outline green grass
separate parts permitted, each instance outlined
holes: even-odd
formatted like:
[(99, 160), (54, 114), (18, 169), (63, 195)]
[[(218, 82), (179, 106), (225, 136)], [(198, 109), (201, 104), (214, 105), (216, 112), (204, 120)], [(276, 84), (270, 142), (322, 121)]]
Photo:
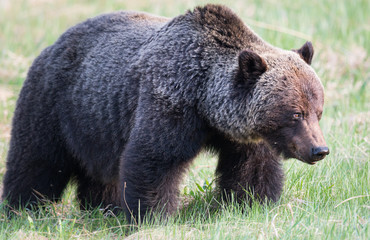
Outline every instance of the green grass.
[[(299, 48), (306, 40), (311, 40), (315, 48), (313, 66), (322, 80), (326, 90), (325, 109), (321, 125), (331, 152), (327, 158), (313, 167), (294, 160), (285, 162), (286, 181), (282, 197), (278, 203), (266, 206), (256, 204), (252, 207), (220, 204), (213, 197), (213, 174), (217, 160), (215, 156), (203, 154), (195, 161), (182, 186), (182, 199), (189, 205), (164, 223), (156, 221), (138, 226), (129, 225), (122, 217), (100, 211), (88, 212), (79, 210), (74, 197), (75, 191), (72, 185), (68, 188), (60, 204), (47, 204), (43, 211), (20, 212), (18, 217), (9, 220), (0, 210), (0, 238), (5, 239), (89, 239), (93, 238), (166, 239), (370, 239), (370, 173), (369, 169), (370, 151), (370, 17), (369, 13), (370, 5), (369, 0), (315, 0), (309, 1), (283, 0), (249, 1), (240, 0), (236, 1), (220, 1), (233, 9), (259, 34), (271, 44), (287, 49)], [(69, 27), (87, 18), (105, 12), (122, 9), (138, 10), (173, 17), (198, 4), (203, 4), (207, 1), (177, 0), (93, 1), (29, 0), (0, 0), (0, 178), (4, 175), (11, 119), (17, 96), (32, 60), (47, 46), (51, 44)]]

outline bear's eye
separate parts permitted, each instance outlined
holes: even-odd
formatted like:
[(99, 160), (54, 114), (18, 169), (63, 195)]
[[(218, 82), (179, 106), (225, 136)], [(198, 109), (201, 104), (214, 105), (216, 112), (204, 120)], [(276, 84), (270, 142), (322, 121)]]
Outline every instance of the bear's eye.
[(293, 116), (294, 121), (295, 120), (299, 120), (302, 119), (303, 114), (301, 113), (294, 113)]

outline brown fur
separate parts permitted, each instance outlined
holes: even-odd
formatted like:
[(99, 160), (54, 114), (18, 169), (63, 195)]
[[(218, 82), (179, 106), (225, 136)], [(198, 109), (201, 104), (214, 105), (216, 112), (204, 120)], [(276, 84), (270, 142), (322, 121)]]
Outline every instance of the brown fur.
[(58, 200), (70, 179), (75, 179), (78, 186), (78, 197), (83, 207), (112, 206), (122, 208), (130, 219), (154, 210), (163, 210), (164, 215), (177, 210), (178, 188), (182, 176), (192, 161), (203, 148), (211, 148), (220, 156), (216, 172), (218, 186), (225, 197), (234, 191), (238, 200), (250, 202), (249, 189), (259, 201), (270, 200), (275, 201), (280, 197), (283, 181), (281, 158), (296, 158), (311, 164), (325, 157), (328, 151), (318, 124), (323, 108), (323, 86), (310, 65), (313, 54), (313, 47), (309, 42), (295, 52), (280, 49), (268, 44), (243, 23), (239, 17), (226, 7), (217, 5), (206, 5), (172, 19), (157, 17), (143, 13), (121, 12), (99, 16), (88, 20), (69, 29), (51, 46), (45, 49), (33, 63), (19, 97), (15, 113), (5, 175), (3, 196), (12, 207), (23, 206), (37, 202), (34, 192), (38, 192), (46, 198), (54, 201)]

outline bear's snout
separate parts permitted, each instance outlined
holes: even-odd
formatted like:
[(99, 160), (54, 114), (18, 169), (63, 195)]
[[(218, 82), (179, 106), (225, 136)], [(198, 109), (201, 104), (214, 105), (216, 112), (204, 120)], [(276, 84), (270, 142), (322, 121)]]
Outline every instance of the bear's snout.
[(312, 148), (311, 157), (313, 159), (313, 163), (317, 161), (319, 161), (325, 158), (327, 154), (328, 156), (330, 152), (328, 147), (324, 146), (318, 146), (320, 147), (316, 147)]

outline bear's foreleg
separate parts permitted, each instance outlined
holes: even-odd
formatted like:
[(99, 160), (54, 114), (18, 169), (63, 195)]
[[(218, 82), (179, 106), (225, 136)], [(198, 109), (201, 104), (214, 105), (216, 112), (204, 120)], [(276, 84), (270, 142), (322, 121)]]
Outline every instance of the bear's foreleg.
[(193, 118), (194, 114), (188, 114), (190, 117), (183, 116), (179, 117), (164, 112), (169, 110), (158, 111), (159, 107), (150, 112), (147, 105), (145, 113), (148, 115), (137, 117), (138, 121), (133, 129), (129, 140), (125, 148), (121, 161), (120, 172), (122, 188), (122, 201), (121, 205), (126, 209), (126, 214), (128, 218), (138, 219), (146, 214), (153, 216), (153, 212), (161, 213), (157, 216), (165, 216), (173, 212), (177, 209), (179, 191), (178, 189), (180, 181), (190, 162), (199, 152), (202, 146), (205, 134), (200, 124), (198, 119)]
[(246, 201), (250, 204), (253, 199), (263, 202), (266, 200), (275, 202), (279, 199), (282, 190), (284, 175), (281, 166), (281, 157), (274, 152), (265, 142), (242, 144), (228, 142), (221, 147), (219, 157), (219, 162), (216, 171), (218, 185), (224, 198), (230, 199), (232, 192), (238, 202)]

